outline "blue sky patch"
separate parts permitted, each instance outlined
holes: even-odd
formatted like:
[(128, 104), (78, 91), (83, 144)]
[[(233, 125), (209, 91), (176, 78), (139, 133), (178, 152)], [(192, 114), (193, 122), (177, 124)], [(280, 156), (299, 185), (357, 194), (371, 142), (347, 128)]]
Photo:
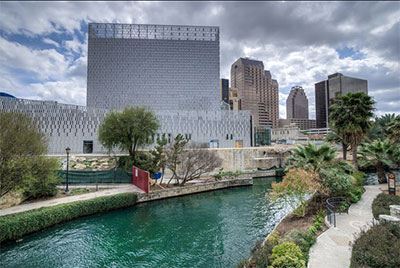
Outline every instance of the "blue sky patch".
[(338, 52), (340, 60), (345, 58), (350, 57), (354, 60), (360, 60), (365, 58), (365, 55), (361, 52), (358, 50), (354, 48), (345, 46), (346, 47), (340, 48), (336, 48), (337, 53)]

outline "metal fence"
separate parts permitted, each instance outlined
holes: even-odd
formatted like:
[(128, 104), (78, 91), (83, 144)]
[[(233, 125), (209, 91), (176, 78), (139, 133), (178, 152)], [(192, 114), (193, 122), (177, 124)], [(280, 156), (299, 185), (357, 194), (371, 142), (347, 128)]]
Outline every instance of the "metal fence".
[[(69, 184), (80, 184), (113, 183), (132, 183), (132, 171), (118, 170), (96, 171), (84, 171), (70, 170), (68, 173), (68, 178)], [(57, 175), (62, 179), (62, 184), (66, 183), (66, 170), (57, 171)]]

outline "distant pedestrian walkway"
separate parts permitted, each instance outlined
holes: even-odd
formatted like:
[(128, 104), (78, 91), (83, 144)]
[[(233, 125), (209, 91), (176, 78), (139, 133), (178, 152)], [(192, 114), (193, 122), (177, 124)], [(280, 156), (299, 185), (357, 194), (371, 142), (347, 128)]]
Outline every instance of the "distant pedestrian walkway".
[(35, 209), (43, 207), (47, 207), (82, 200), (86, 200), (98, 197), (130, 192), (145, 193), (137, 187), (133, 185), (128, 186), (115, 188), (113, 189), (101, 190), (101, 191), (84, 194), (66, 197), (64, 197), (48, 200), (31, 203), (23, 204), (0, 210), (0, 216), (2, 216), (17, 213)]
[(318, 237), (316, 244), (314, 244), (310, 251), (310, 256), (308, 266), (308, 268), (319, 268), (323, 267), (336, 268), (346, 268), (350, 266), (351, 252), (350, 242), (354, 242), (355, 235), (359, 233), (361, 229), (366, 229), (370, 227), (373, 221), (373, 218), (371, 205), (376, 196), (381, 192), (380, 188), (384, 188), (386, 185), (370, 185), (365, 187), (366, 191), (358, 203), (352, 205), (349, 209), (349, 213), (347, 214), (336, 215), (336, 227), (332, 227)]

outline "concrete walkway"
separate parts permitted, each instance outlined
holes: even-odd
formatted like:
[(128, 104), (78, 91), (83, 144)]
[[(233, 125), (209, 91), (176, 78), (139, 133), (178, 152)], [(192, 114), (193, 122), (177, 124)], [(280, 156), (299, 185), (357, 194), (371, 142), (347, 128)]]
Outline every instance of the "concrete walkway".
[(366, 191), (358, 203), (352, 205), (349, 209), (349, 214), (336, 215), (336, 228), (332, 226), (318, 237), (316, 244), (314, 244), (310, 250), (310, 256), (308, 266), (308, 268), (319, 268), (323, 267), (336, 268), (344, 268), (350, 266), (351, 252), (350, 242), (354, 242), (355, 235), (359, 233), (361, 229), (366, 229), (370, 227), (373, 221), (373, 218), (371, 205), (376, 196), (381, 192), (380, 188), (384, 189), (387, 185), (382, 184), (380, 185), (373, 185), (365, 186)]
[(141, 193), (145, 192), (133, 185), (111, 189), (103, 190), (86, 194), (83, 194), (74, 196), (64, 197), (48, 200), (38, 202), (23, 204), (0, 210), (0, 216), (2, 216), (21, 212), (39, 208), (53, 206), (61, 204), (68, 203), (81, 200), (86, 200), (91, 199), (97, 197), (112, 195), (116, 194), (132, 192)]

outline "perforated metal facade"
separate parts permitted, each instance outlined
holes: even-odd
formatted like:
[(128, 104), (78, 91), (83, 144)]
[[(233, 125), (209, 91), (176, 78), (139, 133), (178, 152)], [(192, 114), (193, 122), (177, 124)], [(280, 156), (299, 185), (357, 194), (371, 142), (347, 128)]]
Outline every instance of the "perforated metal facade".
[[(93, 141), (93, 153), (104, 153), (108, 151), (100, 145), (98, 138), (98, 127), (109, 110), (72, 105), (62, 104), (50, 101), (40, 101), (12, 98), (0, 97), (0, 112), (18, 112), (26, 114), (31, 117), (37, 122), (41, 130), (49, 139), (49, 154), (61, 154), (65, 153), (65, 148), (69, 146), (74, 154), (80, 154), (84, 152), (83, 147), (84, 141)], [(158, 131), (158, 136), (165, 134), (173, 143), (173, 138), (180, 133), (184, 135), (193, 142), (209, 144), (211, 140), (217, 141), (219, 147), (235, 147), (236, 142), (243, 142), (243, 146), (247, 147), (250, 146), (250, 112), (240, 111), (216, 110), (218, 111), (157, 111), (156, 115), (161, 125)]]
[(220, 110), (219, 95), (219, 27), (151, 25), (110, 24), (90, 23), (89, 28), (87, 85), (87, 106), (92, 107), (121, 109), (128, 105), (137, 106), (146, 106), (156, 110)]

